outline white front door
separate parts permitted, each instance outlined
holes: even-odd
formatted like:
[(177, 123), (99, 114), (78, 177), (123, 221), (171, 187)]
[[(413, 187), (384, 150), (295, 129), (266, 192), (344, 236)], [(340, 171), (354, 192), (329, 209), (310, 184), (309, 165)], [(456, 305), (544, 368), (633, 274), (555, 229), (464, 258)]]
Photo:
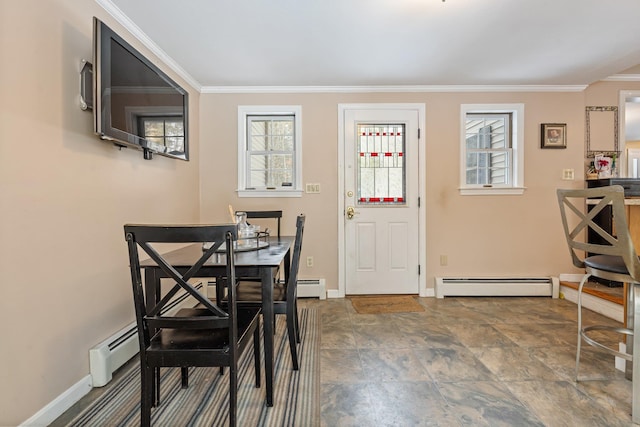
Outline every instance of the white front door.
[(344, 246), (343, 250), (345, 290), (346, 295), (361, 294), (419, 294), (419, 245), (420, 241), (419, 218), (419, 135), (420, 109), (386, 106), (382, 108), (360, 106), (363, 108), (344, 108), (342, 128), (344, 143), (343, 163), (344, 185), (342, 189), (344, 201)]

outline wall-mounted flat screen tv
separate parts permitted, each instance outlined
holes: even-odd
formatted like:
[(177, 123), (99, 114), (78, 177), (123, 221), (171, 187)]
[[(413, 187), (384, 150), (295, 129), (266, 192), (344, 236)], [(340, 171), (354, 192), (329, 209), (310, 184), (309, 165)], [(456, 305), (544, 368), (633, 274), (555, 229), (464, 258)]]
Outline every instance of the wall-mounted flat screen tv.
[(94, 131), (103, 139), (122, 147), (133, 147), (144, 151), (144, 159), (151, 159), (154, 153), (165, 156), (189, 161), (188, 140), (188, 94), (185, 90), (101, 21), (94, 17), (94, 42), (93, 61), (94, 91)]

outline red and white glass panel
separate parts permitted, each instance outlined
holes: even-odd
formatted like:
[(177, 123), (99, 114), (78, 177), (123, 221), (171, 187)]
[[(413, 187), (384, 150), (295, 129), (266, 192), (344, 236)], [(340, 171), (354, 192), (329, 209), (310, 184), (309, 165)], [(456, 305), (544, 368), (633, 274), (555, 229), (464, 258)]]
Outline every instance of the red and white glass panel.
[(404, 205), (406, 200), (406, 193), (405, 124), (358, 124), (357, 129), (358, 160), (357, 165), (357, 205)]

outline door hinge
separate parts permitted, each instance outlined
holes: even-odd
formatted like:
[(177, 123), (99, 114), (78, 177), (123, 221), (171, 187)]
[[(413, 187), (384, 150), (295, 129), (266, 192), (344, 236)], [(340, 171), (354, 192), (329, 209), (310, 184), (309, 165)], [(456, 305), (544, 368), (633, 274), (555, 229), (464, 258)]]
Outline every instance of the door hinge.
[(421, 273), (421, 267), (419, 263), (418, 268), (418, 275), (422, 274)]
[(422, 138), (421, 137), (421, 130), (422, 129), (418, 128), (418, 139)]
[(418, 197), (418, 204), (417, 202), (418, 207), (421, 207), (421, 199), (422, 198)]

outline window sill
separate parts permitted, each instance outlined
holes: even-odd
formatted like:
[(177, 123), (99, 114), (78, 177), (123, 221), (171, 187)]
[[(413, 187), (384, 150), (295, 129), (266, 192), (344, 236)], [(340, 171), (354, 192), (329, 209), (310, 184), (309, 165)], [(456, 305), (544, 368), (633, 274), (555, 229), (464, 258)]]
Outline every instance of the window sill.
[(524, 194), (526, 187), (495, 187), (487, 188), (484, 187), (480, 188), (459, 188), (460, 195), (520, 195)]
[(303, 192), (300, 190), (242, 190), (237, 190), (238, 197), (243, 198), (249, 198), (253, 197), (258, 198), (288, 198), (301, 197)]

